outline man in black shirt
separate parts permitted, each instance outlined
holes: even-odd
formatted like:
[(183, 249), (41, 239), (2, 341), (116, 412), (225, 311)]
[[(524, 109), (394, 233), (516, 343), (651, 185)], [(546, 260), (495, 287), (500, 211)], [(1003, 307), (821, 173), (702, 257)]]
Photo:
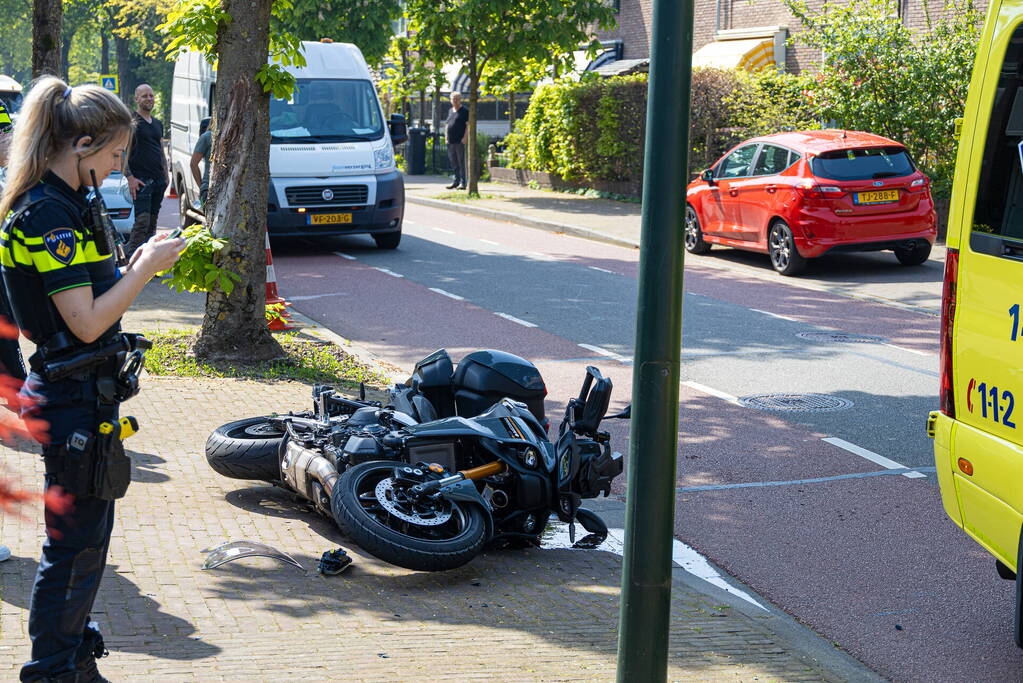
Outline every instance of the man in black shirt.
[(155, 234), (158, 215), (168, 183), (167, 169), (163, 147), (163, 126), (160, 120), (152, 116), (155, 98), (152, 88), (147, 84), (140, 84), (135, 91), (136, 110), (133, 115), (135, 130), (125, 173), (134, 201), (135, 220), (126, 249), (126, 256), (130, 256), (133, 251)]
[(453, 184), (446, 186), (450, 189), (458, 188), (465, 189), (467, 184), (465, 143), (467, 138), (468, 110), (461, 105), (461, 93), (456, 91), (451, 93), (451, 108), (446, 123), (446, 137), (449, 159), (455, 176)]

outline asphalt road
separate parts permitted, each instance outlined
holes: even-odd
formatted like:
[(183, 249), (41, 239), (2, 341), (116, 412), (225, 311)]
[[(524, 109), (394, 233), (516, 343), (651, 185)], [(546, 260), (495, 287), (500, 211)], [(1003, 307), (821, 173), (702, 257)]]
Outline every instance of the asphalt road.
[[(815, 264), (810, 279), (795, 284), (775, 276), (763, 257), (715, 249), (710, 256), (686, 258), (676, 535), (769, 600), (886, 677), (896, 680), (1007, 680), (1021, 677), (1021, 654), (1011, 643), (1012, 583), (997, 579), (991, 558), (944, 517), (934, 477), (931, 444), (923, 430), (927, 412), (936, 407), (938, 318), (933, 314), (941, 275), (940, 260), (915, 270), (901, 267), (891, 254), (848, 256)], [(436, 348), (447, 347), (455, 359), (477, 348), (501, 348), (530, 359), (540, 368), (549, 389), (548, 415), (556, 422), (567, 398), (577, 392), (586, 364), (598, 365), (615, 383), (612, 411), (630, 401), (638, 259), (637, 251), (409, 204), (401, 248), (391, 252), (376, 250), (368, 237), (273, 242), (279, 287), (296, 309), (405, 369)], [(754, 395), (817, 393), (844, 400), (843, 409), (830, 412), (769, 412), (745, 407), (740, 400)], [(628, 423), (607, 423), (617, 448), (627, 453)], [(875, 336), (857, 343), (833, 341), (834, 334)]]

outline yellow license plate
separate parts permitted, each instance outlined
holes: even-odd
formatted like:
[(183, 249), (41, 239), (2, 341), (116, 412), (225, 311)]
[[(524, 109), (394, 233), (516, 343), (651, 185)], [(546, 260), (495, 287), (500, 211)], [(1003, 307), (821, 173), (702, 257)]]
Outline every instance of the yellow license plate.
[(352, 213), (341, 213), (337, 214), (309, 214), (309, 224), (314, 225), (343, 224), (348, 224), (352, 223)]
[(883, 191), (860, 192), (856, 194), (856, 204), (874, 204), (898, 202), (900, 198), (900, 194), (898, 190), (887, 190)]

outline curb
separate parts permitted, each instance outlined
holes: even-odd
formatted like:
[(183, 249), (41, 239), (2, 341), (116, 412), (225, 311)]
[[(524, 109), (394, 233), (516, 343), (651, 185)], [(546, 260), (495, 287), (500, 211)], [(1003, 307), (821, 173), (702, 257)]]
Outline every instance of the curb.
[(434, 207), (513, 223), (556, 233), (561, 233), (628, 248), (639, 248), (639, 242), (632, 240), (610, 236), (595, 230), (551, 221), (544, 221), (526, 217), (514, 213), (481, 207), (467, 206), (460, 203), (423, 197), (414, 194), (406, 193), (406, 202)]

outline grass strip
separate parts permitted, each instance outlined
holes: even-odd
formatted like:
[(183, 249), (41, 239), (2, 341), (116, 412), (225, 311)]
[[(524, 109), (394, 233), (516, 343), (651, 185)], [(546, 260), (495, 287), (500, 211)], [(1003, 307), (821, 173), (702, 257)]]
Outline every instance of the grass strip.
[(145, 363), (146, 370), (153, 375), (204, 378), (240, 378), (262, 380), (293, 380), (315, 384), (356, 387), (363, 381), (370, 387), (383, 388), (389, 385), (388, 379), (376, 369), (332, 343), (300, 337), (296, 332), (276, 335), (286, 355), (277, 359), (247, 363), (239, 361), (210, 363), (197, 361), (194, 352), (195, 334), (187, 331), (161, 331), (144, 335), (153, 342), (153, 348), (146, 352)]

